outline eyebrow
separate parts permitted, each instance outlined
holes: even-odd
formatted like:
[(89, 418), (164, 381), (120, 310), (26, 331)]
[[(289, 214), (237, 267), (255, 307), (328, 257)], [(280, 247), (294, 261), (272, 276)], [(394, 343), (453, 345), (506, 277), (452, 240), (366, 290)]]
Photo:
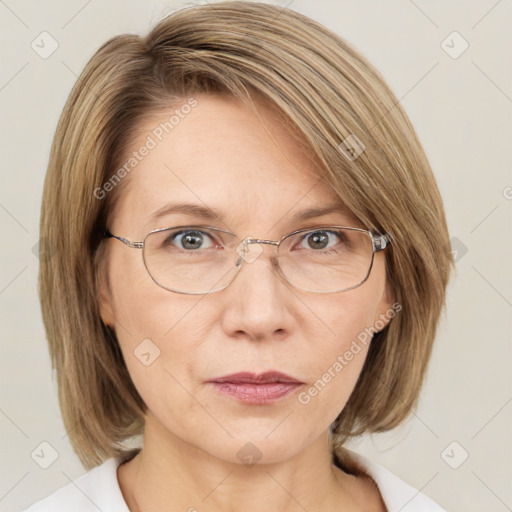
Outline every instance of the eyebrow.
[[(149, 221), (152, 222), (170, 214), (180, 214), (198, 217), (208, 220), (218, 220), (224, 218), (223, 214), (220, 210), (192, 203), (184, 203), (171, 203), (166, 205), (155, 212), (151, 215)], [(352, 215), (343, 203), (339, 202), (333, 202), (317, 207), (313, 207), (302, 210), (296, 213), (291, 216), (291, 223), (296, 223), (331, 213), (340, 213), (352, 218)]]

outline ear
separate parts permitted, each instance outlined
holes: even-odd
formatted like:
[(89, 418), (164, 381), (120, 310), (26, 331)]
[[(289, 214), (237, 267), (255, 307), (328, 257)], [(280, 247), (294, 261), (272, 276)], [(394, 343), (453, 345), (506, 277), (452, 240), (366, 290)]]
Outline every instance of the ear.
[(96, 275), (96, 282), (97, 296), (100, 315), (104, 324), (113, 329), (115, 326), (115, 321), (113, 313), (112, 302), (109, 281), (108, 281), (106, 260), (102, 260), (98, 265)]
[(375, 326), (378, 332), (382, 331), (396, 314), (403, 307), (398, 303), (396, 303), (392, 288), (389, 282), (387, 280), (384, 292), (377, 306), (376, 314), (373, 325)]

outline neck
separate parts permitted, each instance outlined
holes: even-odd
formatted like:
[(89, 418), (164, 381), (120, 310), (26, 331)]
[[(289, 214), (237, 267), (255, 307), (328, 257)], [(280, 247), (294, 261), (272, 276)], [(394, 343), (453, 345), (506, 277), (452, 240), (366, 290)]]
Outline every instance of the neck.
[(119, 467), (118, 476), (122, 492), (131, 511), (192, 511), (259, 512), (263, 510), (278, 510), (284, 512), (359, 510), (359, 503), (368, 489), (368, 481), (348, 474), (334, 465), (327, 432), (289, 459), (269, 464), (235, 462), (216, 457), (185, 442), (168, 431), (153, 417), (147, 417), (143, 448), (135, 458)]

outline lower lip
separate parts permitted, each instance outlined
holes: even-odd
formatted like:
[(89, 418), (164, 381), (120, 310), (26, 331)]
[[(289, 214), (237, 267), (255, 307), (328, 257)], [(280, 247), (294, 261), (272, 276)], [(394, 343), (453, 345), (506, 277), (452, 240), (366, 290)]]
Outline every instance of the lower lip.
[(226, 382), (222, 383), (213, 382), (212, 384), (219, 392), (233, 397), (245, 403), (252, 404), (265, 404), (272, 403), (294, 391), (303, 384), (299, 383), (273, 383), (261, 384), (239, 383)]

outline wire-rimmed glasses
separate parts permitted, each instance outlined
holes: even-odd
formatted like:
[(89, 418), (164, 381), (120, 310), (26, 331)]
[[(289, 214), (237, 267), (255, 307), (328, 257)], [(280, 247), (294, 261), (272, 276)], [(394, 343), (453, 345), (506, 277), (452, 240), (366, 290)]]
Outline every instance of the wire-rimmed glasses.
[(374, 254), (385, 249), (391, 242), (389, 235), (359, 228), (340, 226), (321, 226), (296, 230), (275, 241), (246, 237), (242, 239), (230, 232), (219, 228), (189, 225), (156, 229), (148, 233), (142, 242), (134, 242), (105, 230), (104, 237), (118, 240), (130, 248), (142, 249), (143, 262), (150, 276), (156, 284), (169, 291), (187, 294), (205, 294), (223, 290), (233, 281), (245, 262), (252, 263), (263, 251), (262, 243), (276, 246), (276, 254), (272, 261), (272, 266), (279, 275), (295, 288), (314, 293), (335, 293), (349, 290), (359, 286), (367, 280), (373, 266)]

